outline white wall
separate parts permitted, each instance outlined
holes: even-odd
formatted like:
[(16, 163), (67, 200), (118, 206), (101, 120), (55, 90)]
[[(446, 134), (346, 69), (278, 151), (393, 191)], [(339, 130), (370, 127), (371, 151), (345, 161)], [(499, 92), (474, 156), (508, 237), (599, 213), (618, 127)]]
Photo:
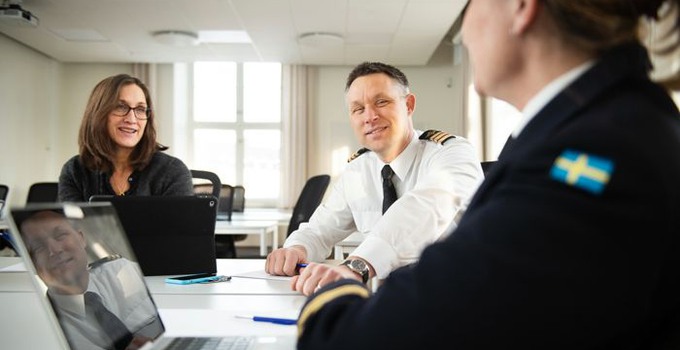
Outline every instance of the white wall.
[[(310, 136), (308, 174), (312, 175), (324, 173), (335, 175), (340, 171), (348, 156), (359, 148), (349, 124), (349, 114), (344, 100), (346, 79), (353, 66), (320, 66), (315, 69), (312, 84), (317, 89), (311, 94), (313, 101), (310, 110), (309, 123), (311, 132)], [(416, 96), (416, 108), (413, 116), (414, 126), (420, 130), (436, 129), (462, 136), (466, 135), (463, 114), (463, 91), (460, 67), (454, 66), (452, 55), (453, 49), (449, 46), (443, 44), (426, 67), (398, 66), (408, 78), (412, 91)]]
[[(62, 164), (77, 152), (77, 134), (87, 99), (94, 85), (105, 77), (120, 73), (132, 73), (133, 64), (98, 64), (60, 63), (5, 36), (0, 33), (0, 141), (0, 183), (10, 185), (9, 206), (24, 205), (29, 185), (40, 181), (57, 181)], [(311, 95), (310, 137), (308, 174), (333, 173), (333, 151), (342, 149), (336, 168), (344, 166), (346, 157), (359, 148), (348, 123), (348, 115), (344, 102), (344, 88), (346, 77), (352, 67), (317, 66), (312, 75), (315, 88)], [(464, 134), (462, 97), (456, 70), (452, 63), (450, 48), (442, 47), (427, 67), (400, 67), (408, 77), (417, 100), (414, 122), (417, 127), (423, 129), (435, 128), (459, 135)], [(155, 70), (156, 84), (149, 84), (154, 91), (160, 142), (171, 147), (169, 153), (174, 154), (173, 125), (173, 81), (171, 65), (158, 65)]]
[(59, 101), (57, 97), (59, 87), (58, 83), (61, 70), (61, 66), (47, 57), (23, 46), (0, 34), (0, 143), (0, 183), (7, 184), (10, 188), (10, 203), (18, 203), (14, 200), (18, 197), (26, 198), (26, 184), (30, 181), (48, 181), (54, 178), (53, 166), (58, 162), (55, 158), (55, 140), (59, 137), (58, 128)]
[(71, 156), (77, 154), (77, 133), (88, 96), (94, 85), (104, 77), (121, 72), (130, 73), (131, 64), (62, 64), (1, 34), (0, 35), (0, 140), (0, 183), (10, 186), (8, 202), (10, 206), (24, 205), (30, 183), (44, 181), (57, 181), (62, 164)]

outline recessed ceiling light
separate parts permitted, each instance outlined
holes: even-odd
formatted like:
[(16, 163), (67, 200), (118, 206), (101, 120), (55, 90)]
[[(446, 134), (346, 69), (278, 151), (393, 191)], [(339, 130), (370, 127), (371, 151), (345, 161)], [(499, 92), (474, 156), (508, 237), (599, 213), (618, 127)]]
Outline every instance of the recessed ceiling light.
[(219, 31), (215, 30), (215, 31), (209, 30), (211, 31), (199, 31), (198, 34), (199, 41), (202, 43), (224, 43), (228, 44), (241, 43), (253, 43), (247, 32), (243, 31), (227, 30)]
[(313, 47), (330, 47), (342, 45), (344, 42), (344, 38), (340, 35), (335, 33), (315, 32), (307, 32), (309, 33), (304, 33), (298, 36), (298, 40), (299, 44), (306, 46)]
[(67, 41), (78, 42), (106, 42), (110, 40), (101, 34), (95, 30), (89, 29), (51, 29), (51, 31), (60, 37)]
[(187, 31), (166, 30), (164, 31), (158, 31), (151, 34), (158, 42), (168, 45), (177, 46), (192, 46), (198, 44), (198, 35), (195, 33)]

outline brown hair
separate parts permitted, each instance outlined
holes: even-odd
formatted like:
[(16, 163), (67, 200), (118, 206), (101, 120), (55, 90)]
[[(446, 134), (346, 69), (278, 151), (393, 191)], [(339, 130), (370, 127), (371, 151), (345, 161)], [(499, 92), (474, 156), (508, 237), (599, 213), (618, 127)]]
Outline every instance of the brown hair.
[(88, 169), (98, 171), (109, 172), (113, 170), (113, 161), (115, 154), (116, 144), (109, 134), (107, 127), (109, 115), (118, 103), (119, 93), (122, 87), (132, 84), (139, 86), (142, 90), (145, 96), (147, 106), (150, 110), (148, 116), (147, 123), (142, 137), (130, 156), (130, 164), (135, 169), (142, 169), (147, 166), (156, 151), (168, 148), (158, 143), (154, 119), (154, 110), (149, 91), (145, 84), (139, 79), (126, 74), (120, 74), (103, 79), (94, 87), (88, 100), (81, 124), (78, 139), (80, 159)]
[[(680, 31), (680, 20), (677, 11), (680, 7), (680, 0), (600, 0), (596, 1), (588, 0), (542, 0), (543, 4), (563, 34), (565, 39), (590, 52), (601, 53), (615, 46), (628, 42), (640, 42), (641, 19), (648, 19), (657, 21), (667, 16), (675, 16), (673, 24), (663, 36), (664, 39), (673, 39), (671, 43), (666, 43), (663, 49), (658, 51), (659, 54), (666, 54), (677, 49), (680, 44), (680, 38), (672, 36)], [(662, 5), (668, 1), (668, 7), (662, 10)]]

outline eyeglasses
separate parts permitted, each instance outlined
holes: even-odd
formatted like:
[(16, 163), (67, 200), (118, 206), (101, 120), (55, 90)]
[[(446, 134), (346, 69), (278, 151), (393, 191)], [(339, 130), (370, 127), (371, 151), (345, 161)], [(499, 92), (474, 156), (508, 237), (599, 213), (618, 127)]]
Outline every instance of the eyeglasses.
[(118, 116), (123, 117), (127, 116), (130, 111), (134, 111), (134, 116), (139, 120), (144, 120), (148, 119), (151, 111), (151, 109), (143, 106), (131, 107), (126, 104), (118, 104), (112, 111), (114, 115)]

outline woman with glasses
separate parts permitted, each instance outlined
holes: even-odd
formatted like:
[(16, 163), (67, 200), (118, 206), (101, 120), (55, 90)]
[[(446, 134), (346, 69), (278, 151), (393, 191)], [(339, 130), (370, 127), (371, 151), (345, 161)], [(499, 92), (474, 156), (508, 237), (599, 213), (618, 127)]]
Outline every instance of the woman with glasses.
[(194, 195), (190, 169), (181, 160), (162, 152), (168, 148), (157, 142), (153, 106), (148, 88), (140, 79), (124, 74), (119, 74), (105, 79), (98, 83), (93, 90), (88, 101), (81, 124), (78, 137), (79, 153), (64, 164), (59, 179), (59, 201), (88, 201), (92, 195)]

